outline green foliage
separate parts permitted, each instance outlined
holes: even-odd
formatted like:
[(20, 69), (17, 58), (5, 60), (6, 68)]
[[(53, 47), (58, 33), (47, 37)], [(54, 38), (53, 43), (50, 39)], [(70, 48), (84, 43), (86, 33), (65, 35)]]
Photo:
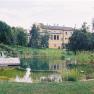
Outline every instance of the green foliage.
[(41, 39), (38, 31), (38, 27), (36, 27), (35, 23), (30, 31), (31, 37), (30, 41), (29, 46), (33, 48), (40, 48), (40, 43), (41, 45), (40, 39)]
[(46, 31), (42, 36), (41, 34), (41, 48), (48, 48), (48, 45), (49, 35)]
[(77, 52), (77, 55), (76, 53), (75, 57), (78, 62), (78, 63), (82, 64), (86, 64), (90, 63), (94, 64), (94, 53), (89, 51), (82, 51), (84, 52), (80, 51), (82, 52)]
[(62, 76), (63, 74), (63, 79), (69, 81), (77, 81), (79, 79), (80, 75), (77, 69), (73, 68), (75, 69), (72, 69), (68, 70), (68, 68), (65, 72), (64, 70), (63, 72)]
[(73, 69), (69, 71), (68, 76), (68, 81), (77, 81), (79, 78), (79, 73), (77, 69)]
[(18, 55), (18, 52), (13, 48), (7, 45), (1, 43), (0, 45), (1, 51), (6, 51), (6, 54), (9, 56), (13, 56), (14, 57)]
[(61, 58), (63, 60), (65, 60), (65, 55), (62, 55)]
[(11, 44), (12, 42), (12, 38), (11, 27), (4, 22), (0, 21), (0, 43)]
[[(27, 57), (29, 54), (31, 58), (32, 57), (36, 55), (37, 58), (37, 56), (40, 57), (44, 57), (55, 58), (56, 59), (61, 58), (61, 57), (63, 53), (62, 49), (47, 49), (49, 48), (43, 49), (39, 49), (27, 47), (25, 47), (14, 45), (9, 46), (13, 48), (20, 54), (18, 55), (22, 58), (24, 58), (26, 56)], [(28, 55), (27, 54), (28, 52)]]
[(89, 31), (87, 25), (86, 27), (86, 23), (83, 24), (81, 29), (75, 29), (73, 35), (70, 37), (70, 41), (68, 45), (68, 48), (76, 53), (76, 51), (81, 51), (94, 50), (94, 34), (93, 34), (89, 32), (87, 31)]
[(88, 38), (86, 33), (83, 32), (79, 30), (75, 30), (73, 34), (70, 39), (69, 48), (71, 50), (75, 52), (76, 51), (86, 50), (87, 48), (88, 43), (88, 39), (86, 38)]
[(23, 46), (27, 46), (27, 34), (26, 34), (24, 29), (19, 27), (12, 27), (12, 28), (4, 22), (0, 21), (0, 43), (9, 44), (19, 45)]
[(26, 29), (24, 29), (20, 27), (12, 27), (12, 30), (13, 42), (14, 45), (27, 46), (28, 43), (27, 38), (27, 34), (25, 30)]
[(48, 46), (48, 42), (49, 36), (48, 38), (48, 33), (46, 32), (42, 34), (43, 33), (39, 33), (39, 28), (34, 24), (31, 30), (30, 29), (31, 38), (29, 44), (30, 47), (35, 48), (47, 48)]

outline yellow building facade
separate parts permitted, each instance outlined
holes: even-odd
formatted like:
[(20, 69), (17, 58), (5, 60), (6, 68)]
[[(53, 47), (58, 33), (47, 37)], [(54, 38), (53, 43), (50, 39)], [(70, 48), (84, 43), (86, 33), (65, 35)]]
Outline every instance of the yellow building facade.
[(39, 32), (44, 33), (42, 32), (46, 32), (44, 31), (48, 32), (49, 36), (49, 42), (48, 42), (49, 44), (49, 48), (64, 48), (67, 43), (68, 45), (69, 39), (72, 35), (74, 30), (72, 27), (56, 26), (46, 25), (42, 24), (38, 24), (39, 30)]

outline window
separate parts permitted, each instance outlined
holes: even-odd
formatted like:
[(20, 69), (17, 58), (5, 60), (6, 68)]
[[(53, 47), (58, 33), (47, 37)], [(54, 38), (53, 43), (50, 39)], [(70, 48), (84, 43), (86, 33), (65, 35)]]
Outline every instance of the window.
[(59, 35), (57, 35), (57, 40), (59, 40)]
[(54, 35), (54, 40), (56, 40), (56, 35)]

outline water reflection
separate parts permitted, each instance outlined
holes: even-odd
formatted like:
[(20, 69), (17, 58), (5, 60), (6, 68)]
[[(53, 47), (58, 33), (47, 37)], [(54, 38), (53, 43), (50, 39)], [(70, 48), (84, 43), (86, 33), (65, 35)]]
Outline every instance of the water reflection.
[(45, 57), (46, 58), (38, 57), (32, 57), (34, 58), (23, 59), (25, 58), (21, 59), (21, 67), (27, 68), (25, 67), (31, 66), (29, 67), (33, 70), (47, 70), (52, 69), (49, 67), (56, 65), (57, 68), (60, 68), (58, 67), (62, 65), (59, 64), (64, 64), (64, 61), (62, 59), (58, 59)]

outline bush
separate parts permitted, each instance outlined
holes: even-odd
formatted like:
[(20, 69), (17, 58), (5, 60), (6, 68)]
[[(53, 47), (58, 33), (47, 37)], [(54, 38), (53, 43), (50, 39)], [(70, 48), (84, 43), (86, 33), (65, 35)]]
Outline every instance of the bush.
[(73, 69), (69, 71), (68, 77), (68, 81), (77, 81), (79, 78), (79, 73), (77, 69)]
[(65, 60), (65, 56), (64, 53), (61, 57), (62, 60)]
[(64, 73), (63, 77), (65, 81), (77, 81), (78, 80), (80, 76), (78, 70), (76, 69), (70, 69), (72, 70), (68, 70)]

